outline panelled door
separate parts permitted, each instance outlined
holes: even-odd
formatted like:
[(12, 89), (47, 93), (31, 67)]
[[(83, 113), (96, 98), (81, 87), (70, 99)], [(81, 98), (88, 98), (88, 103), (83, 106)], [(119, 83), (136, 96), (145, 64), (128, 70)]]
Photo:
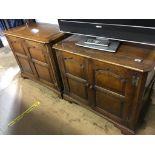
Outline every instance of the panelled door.
[(8, 40), (10, 43), (11, 48), (14, 54), (18, 64), (19, 64), (21, 71), (21, 72), (27, 76), (34, 77), (34, 74), (33, 65), (30, 60), (26, 50), (24, 48), (23, 43), (24, 45), (24, 41), (23, 39), (11, 36), (6, 37), (8, 38)]
[(61, 69), (62, 77), (64, 85), (64, 89), (65, 93), (84, 104), (88, 105), (89, 104), (88, 97), (89, 93), (88, 92), (88, 88), (89, 84), (88, 83), (88, 79), (89, 75), (88, 74), (88, 61), (86, 58), (76, 55), (66, 52), (61, 51), (57, 51), (57, 54), (59, 65)]
[(131, 101), (133, 98), (133, 94), (132, 94), (134, 87), (132, 84), (132, 77), (129, 71), (126, 69), (112, 65), (97, 61), (93, 61), (95, 62), (91, 64), (92, 71), (91, 69), (93, 75), (91, 81), (92, 88), (93, 90), (93, 109), (119, 122), (125, 123), (129, 119), (128, 116), (128, 111)]
[(24, 43), (25, 49), (26, 49), (33, 64), (35, 69), (35, 74), (36, 74), (38, 79), (42, 82), (50, 86), (51, 86), (55, 87), (54, 86), (56, 82), (54, 73), (51, 62), (50, 63), (50, 59), (47, 52), (48, 52), (45, 44), (43, 44), (27, 40), (25, 40), (25, 45)]

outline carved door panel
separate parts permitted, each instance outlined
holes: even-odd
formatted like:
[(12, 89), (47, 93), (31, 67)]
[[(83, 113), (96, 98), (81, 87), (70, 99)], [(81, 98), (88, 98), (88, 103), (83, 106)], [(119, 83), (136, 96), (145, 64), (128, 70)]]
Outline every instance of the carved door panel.
[(80, 101), (80, 102), (88, 105), (89, 104), (88, 99), (88, 75), (88, 60), (85, 58), (80, 56), (65, 52), (59, 52), (58, 50), (57, 55), (60, 68), (61, 66), (62, 77), (64, 85), (64, 89), (65, 93), (77, 100)]
[(97, 111), (119, 122), (126, 122), (128, 119), (128, 112), (131, 101), (133, 98), (133, 94), (132, 94), (134, 87), (132, 84), (132, 77), (131, 72), (123, 68), (108, 64), (99, 62), (98, 63), (97, 61), (93, 63), (92, 68), (92, 75), (93, 73), (92, 82), (92, 87), (94, 94), (94, 101), (93, 108)]
[(54, 88), (55, 83), (56, 83), (54, 74), (51, 62), (50, 61), (50, 57), (48, 56), (48, 52), (46, 46), (46, 45), (39, 43), (31, 41), (26, 40), (25, 43), (25, 49), (26, 49), (33, 64), (34, 65), (36, 77), (42, 82), (50, 86), (53, 86)]
[(35, 77), (34, 76), (33, 64), (32, 64), (26, 51), (24, 48), (23, 43), (24, 45), (24, 40), (16, 37), (8, 36), (7, 38), (10, 44), (10, 46), (13, 52), (18, 64), (19, 64), (21, 71), (23, 74), (31, 77)]

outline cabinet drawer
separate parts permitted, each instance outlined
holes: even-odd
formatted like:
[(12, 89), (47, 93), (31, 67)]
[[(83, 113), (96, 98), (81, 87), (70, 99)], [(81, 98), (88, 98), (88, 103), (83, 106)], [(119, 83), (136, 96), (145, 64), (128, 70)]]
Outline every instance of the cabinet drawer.
[(86, 70), (86, 68), (87, 62), (85, 58), (72, 54), (64, 52), (62, 52), (62, 55), (65, 68), (65, 72), (81, 78), (83, 79), (87, 79)]

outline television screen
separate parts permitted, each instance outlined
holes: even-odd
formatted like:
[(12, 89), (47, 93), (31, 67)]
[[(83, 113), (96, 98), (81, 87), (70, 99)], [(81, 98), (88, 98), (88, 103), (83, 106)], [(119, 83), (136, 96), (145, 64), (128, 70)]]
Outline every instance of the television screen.
[(97, 37), (105, 37), (114, 40), (124, 41), (138, 43), (151, 45), (155, 46), (155, 20), (153, 19), (60, 19), (58, 20), (59, 26), (61, 31), (69, 33)]

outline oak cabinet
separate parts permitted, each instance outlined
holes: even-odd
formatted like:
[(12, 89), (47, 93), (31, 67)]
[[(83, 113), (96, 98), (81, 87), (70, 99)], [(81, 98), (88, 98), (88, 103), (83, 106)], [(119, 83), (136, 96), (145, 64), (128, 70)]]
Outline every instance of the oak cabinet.
[[(7, 36), (8, 41), (21, 70), (21, 76), (25, 78), (29, 78), (37, 81), (51, 88), (55, 88), (53, 89), (60, 95), (63, 88), (60, 75), (57, 61), (56, 57), (53, 52), (52, 49), (53, 44), (67, 37), (67, 35), (60, 33), (58, 28), (56, 25), (46, 24), (41, 23), (39, 24), (32, 24), (27, 27), (27, 26), (18, 27), (13, 29), (11, 29), (5, 32), (6, 38)], [(38, 32), (39, 33), (34, 33), (32, 30), (37, 28)]]
[(59, 63), (64, 83), (64, 93), (75, 99), (82, 104), (88, 105), (89, 106), (96, 111), (102, 114), (109, 116), (115, 120), (119, 122), (126, 122), (128, 115), (127, 116), (128, 108), (132, 101), (134, 85), (132, 83), (132, 73), (126, 69), (105, 63), (97, 61), (91, 61), (87, 58), (66, 52), (62, 51), (56, 51), (58, 56)]
[[(86, 48), (77, 46), (76, 43), (83, 37), (74, 35), (54, 45), (55, 53), (56, 53), (63, 82), (64, 86), (63, 94), (63, 98), (72, 102), (78, 103), (100, 115), (103, 116), (112, 122), (118, 127), (122, 130), (122, 133), (129, 134), (134, 134), (137, 128), (145, 113), (145, 108), (149, 105), (150, 95), (155, 79), (154, 65), (155, 57), (155, 49), (152, 47), (133, 44), (122, 43), (117, 52), (115, 53), (103, 52), (96, 50)], [(133, 60), (138, 59), (143, 59), (143, 63), (139, 63)], [(153, 75), (148, 79), (150, 73)]]

